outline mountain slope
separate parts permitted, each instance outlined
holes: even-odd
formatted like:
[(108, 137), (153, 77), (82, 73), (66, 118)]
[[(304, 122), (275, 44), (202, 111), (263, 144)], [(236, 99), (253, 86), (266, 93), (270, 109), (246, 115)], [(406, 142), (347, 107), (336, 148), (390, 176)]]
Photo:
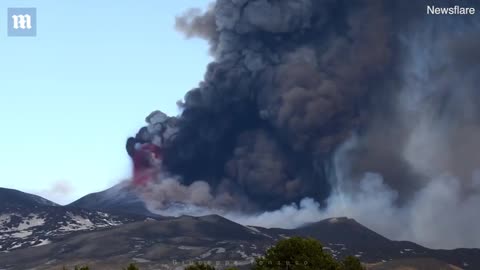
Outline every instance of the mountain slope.
[(412, 259), (401, 259), (369, 265), (367, 270), (461, 270), (461, 268), (451, 265), (435, 259), (429, 258), (416, 258)]
[[(272, 237), (260, 234), (249, 228), (235, 223), (218, 216), (194, 217), (183, 216), (178, 218), (174, 218), (157, 221), (136, 222), (112, 229), (76, 235), (57, 243), (34, 248), (24, 249), (0, 255), (0, 268), (13, 269), (26, 269), (43, 264), (39, 269), (50, 269), (64, 265), (75, 265), (80, 259), (91, 264), (108, 263), (120, 270), (120, 266), (132, 261), (140, 262), (143, 269), (160, 269), (161, 266), (183, 261), (188, 259), (197, 260), (235, 260), (244, 264), (250, 263), (254, 256), (258, 256), (264, 250), (275, 241)], [(57, 264), (51, 263), (52, 259), (61, 263)], [(104, 264), (101, 269), (109, 269)]]
[[(59, 206), (38, 196), (28, 194), (13, 190), (0, 189), (0, 231), (0, 269), (28, 269), (38, 265), (37, 270), (46, 269), (54, 269), (58, 266), (81, 264), (97, 265), (101, 269), (119, 269), (131, 260), (141, 264), (142, 269), (164, 269), (175, 268), (174, 262), (197, 260), (206, 260), (235, 261), (241, 264), (248, 264), (279, 240), (293, 236), (313, 237), (323, 243), (325, 249), (338, 259), (351, 255), (357, 256), (365, 263), (375, 263), (372, 267), (383, 269), (390, 266), (417, 265), (423, 270), (422, 265), (438, 266), (444, 262), (466, 269), (480, 269), (480, 249), (431, 250), (411, 242), (389, 240), (350, 218), (333, 218), (309, 224), (296, 229), (265, 228), (241, 225), (217, 215), (198, 217), (158, 217), (153, 218), (132, 189), (127, 185), (118, 185), (106, 191), (89, 195), (68, 206)], [(125, 214), (125, 212), (135, 212), (147, 213), (143, 215)]]
[[(379, 235), (351, 219), (345, 218), (329, 219), (293, 230), (279, 229), (269, 229), (241, 225), (219, 216), (213, 216), (195, 217), (184, 216), (177, 218), (166, 218), (159, 220), (147, 220), (131, 223), (108, 229), (69, 235), (60, 241), (43, 246), (16, 250), (8, 253), (0, 254), (0, 268), (12, 270), (41, 266), (35, 269), (52, 269), (63, 265), (88, 264), (101, 269), (117, 269), (132, 261), (136, 262), (144, 269), (173, 269), (181, 262), (204, 260), (246, 264), (252, 263), (254, 258), (261, 255), (270, 246), (282, 239), (297, 235), (313, 237), (321, 241), (326, 249), (339, 259), (349, 255), (358, 256), (363, 262), (374, 263), (377, 270), (386, 265), (400, 265), (404, 263), (422, 265), (444, 265), (440, 261), (466, 269), (480, 269), (480, 249), (469, 249), (448, 251), (444, 250), (431, 250), (410, 242), (392, 241)], [(429, 268), (409, 268), (413, 269), (431, 269)], [(422, 258), (433, 258), (426, 261)]]
[(159, 216), (150, 212), (146, 207), (144, 202), (138, 197), (133, 188), (126, 182), (122, 182), (104, 191), (89, 194), (79, 199), (68, 205), (70, 207), (97, 210), (106, 210), (111, 212), (132, 214), (156, 217)]
[(324, 248), (332, 253), (335, 258), (342, 258), (349, 255), (358, 257), (363, 262), (372, 263), (389, 261), (409, 258), (413, 259), (426, 258), (433, 258), (466, 269), (480, 269), (480, 249), (432, 250), (408, 241), (393, 241), (373, 231), (352, 219), (344, 217), (332, 218), (309, 224), (292, 230), (280, 229), (269, 229), (254, 227), (262, 233), (271, 235), (312, 237), (322, 242)]
[(39, 196), (22, 192), (17, 190), (4, 188), (0, 188), (0, 214), (4, 211), (21, 207), (31, 207), (29, 208), (35, 207), (54, 206), (58, 206), (57, 204)]
[(71, 209), (63, 207), (40, 207), (31, 212), (31, 209), (18, 209), (9, 213), (4, 213), (0, 215), (0, 252), (10, 251), (21, 248), (45, 245), (53, 242), (60, 241), (71, 234), (108, 228), (116, 227), (121, 225), (147, 219), (142, 216), (135, 216), (117, 215), (104, 212), (86, 210), (84, 209)]
[(50, 243), (60, 241), (72, 234), (76, 234), (81, 232), (107, 229), (129, 223), (146, 220), (148, 218), (144, 215), (124, 214), (114, 214), (107, 211), (101, 211), (60, 206), (39, 196), (26, 193), (11, 189), (0, 188), (0, 252), (7, 252), (18, 249), (36, 246), (46, 245)]
[[(313, 237), (317, 239), (322, 239), (323, 243), (330, 244), (340, 243), (351, 252), (356, 254), (359, 258), (368, 256), (368, 261), (379, 261), (388, 258), (394, 258), (413, 255), (416, 256), (425, 253), (425, 249), (421, 246), (408, 241), (392, 241), (373, 231), (364, 226), (353, 219), (344, 217), (340, 218), (333, 218), (310, 224), (301, 227), (295, 230), (298, 235)], [(399, 253), (400, 256), (396, 256), (395, 253)]]

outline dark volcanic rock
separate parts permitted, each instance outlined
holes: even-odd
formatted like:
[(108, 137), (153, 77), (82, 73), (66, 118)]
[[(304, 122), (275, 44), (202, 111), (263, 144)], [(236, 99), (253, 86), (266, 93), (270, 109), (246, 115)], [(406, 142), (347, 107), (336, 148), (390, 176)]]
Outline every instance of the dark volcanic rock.
[(45, 245), (55, 242), (61, 241), (71, 235), (89, 231), (102, 230), (130, 223), (144, 220), (149, 218), (143, 215), (125, 214), (116, 214), (106, 211), (102, 211), (61, 206), (56, 204), (41, 197), (9, 189), (0, 189), (0, 252), (8, 252), (18, 249)]
[(48, 206), (57, 206), (59, 205), (39, 196), (22, 192), (17, 190), (2, 188), (0, 188), (0, 213), (13, 209), (21, 207), (28, 207), (30, 208)]
[[(466, 269), (480, 269), (480, 249), (444, 250), (431, 250), (410, 242), (392, 241), (368, 229), (354, 220), (346, 218), (334, 218), (310, 224), (294, 230), (272, 229), (241, 225), (216, 215), (200, 217), (186, 216), (156, 220), (151, 219), (127, 224), (113, 228), (70, 235), (61, 241), (33, 248), (21, 249), (0, 255), (0, 267), (12, 270), (41, 265), (38, 269), (51, 269), (55, 267), (85, 263), (105, 269), (114, 269), (133, 261), (138, 263), (142, 269), (172, 269), (179, 263), (190, 261), (208, 261), (236, 262), (240, 264), (248, 264), (279, 240), (293, 236), (313, 237), (321, 241), (325, 249), (339, 259), (349, 255), (357, 256), (364, 262), (385, 264), (389, 262), (422, 264), (441, 261)], [(431, 258), (436, 260), (427, 260), (423, 258)]]
[(103, 191), (89, 194), (68, 205), (70, 207), (81, 208), (95, 210), (104, 210), (117, 213), (124, 213), (157, 217), (159, 216), (150, 212), (146, 207), (144, 202), (140, 199), (131, 186), (127, 182), (123, 182)]
[(13, 269), (27, 269), (31, 267), (42, 265), (39, 269), (50, 269), (54, 268), (51, 261), (61, 262), (58, 266), (77, 262), (78, 259), (84, 259), (91, 262), (104, 262), (110, 260), (119, 264), (133, 261), (148, 262), (148, 266), (155, 265), (170, 264), (187, 260), (234, 260), (245, 263), (249, 263), (275, 241), (273, 237), (259, 233), (255, 230), (230, 221), (218, 216), (195, 217), (183, 216), (181, 217), (156, 221), (152, 220), (128, 224), (109, 230), (105, 230), (74, 235), (60, 242), (33, 248), (23, 249), (0, 255), (0, 268)]
[[(432, 250), (408, 241), (393, 241), (380, 235), (349, 218), (333, 218), (309, 224), (293, 230), (244, 226), (217, 215), (198, 217), (182, 216), (177, 218), (171, 217), (152, 218), (150, 212), (141, 204), (136, 204), (140, 199), (126, 186), (117, 186), (104, 192), (89, 195), (68, 206), (59, 206), (40, 197), (16, 191), (0, 189), (6, 195), (0, 198), (0, 269), (21, 270), (33, 268), (39, 270), (86, 264), (102, 269), (120, 269), (131, 261), (136, 262), (144, 269), (173, 269), (183, 262), (194, 261), (209, 261), (234, 262), (245, 265), (251, 263), (269, 247), (281, 239), (293, 236), (312, 237), (323, 243), (325, 249), (338, 259), (351, 255), (358, 257), (365, 263), (375, 263), (376, 267), (387, 267), (391, 265), (418, 265), (422, 269), (423, 265), (453, 265), (466, 269), (480, 269), (480, 249)], [(124, 214), (138, 211), (146, 215)]]

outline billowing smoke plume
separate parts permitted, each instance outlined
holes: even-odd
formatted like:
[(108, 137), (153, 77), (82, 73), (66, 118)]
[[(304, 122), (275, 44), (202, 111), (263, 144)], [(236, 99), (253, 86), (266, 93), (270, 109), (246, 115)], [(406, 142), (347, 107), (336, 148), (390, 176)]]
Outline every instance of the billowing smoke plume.
[[(480, 20), (475, 16), (426, 16), (427, 5), (448, 6), (448, 1), (318, 0), (217, 0), (207, 12), (192, 10), (177, 18), (176, 27), (190, 37), (199, 37), (208, 40), (214, 61), (208, 65), (204, 80), (179, 103), (183, 113), (177, 117), (168, 117), (158, 111), (147, 118), (149, 124), (127, 143), (127, 149), (133, 157), (139, 152), (149, 156), (145, 165), (156, 169), (148, 171), (151, 182), (145, 183), (141, 170), (136, 178), (150, 207), (160, 213), (218, 212), (242, 222), (267, 225), (268, 220), (288, 221), (286, 228), (332, 215), (348, 215), (393, 238), (416, 240), (432, 246), (480, 246), (480, 239), (457, 237), (467, 231), (480, 235), (475, 207), (480, 201), (480, 144), (476, 141), (480, 133), (480, 113), (479, 70)], [(457, 1), (471, 7), (472, 1)]]
[[(380, 2), (365, 5), (362, 0), (355, 4), (339, 1), (238, 1), (222, 0), (216, 2), (204, 15), (191, 10), (177, 20), (177, 28), (191, 36), (201, 36), (209, 41), (215, 61), (209, 64), (204, 79), (197, 88), (188, 92), (180, 106), (183, 111), (176, 124), (177, 132), (164, 143), (164, 166), (168, 171), (181, 177), (182, 184), (188, 185), (200, 180), (207, 182), (214, 193), (244, 199), (249, 203), (232, 206), (256, 209), (275, 209), (286, 203), (299, 200), (306, 196), (325, 199), (331, 191), (323, 164), (339, 143), (343, 142), (362, 121), (362, 104), (378, 86), (377, 78), (385, 77), (392, 61), (390, 33), (394, 27), (387, 17), (390, 11)], [(155, 137), (146, 132), (154, 128), (145, 128), (139, 134), (139, 142), (153, 141)]]

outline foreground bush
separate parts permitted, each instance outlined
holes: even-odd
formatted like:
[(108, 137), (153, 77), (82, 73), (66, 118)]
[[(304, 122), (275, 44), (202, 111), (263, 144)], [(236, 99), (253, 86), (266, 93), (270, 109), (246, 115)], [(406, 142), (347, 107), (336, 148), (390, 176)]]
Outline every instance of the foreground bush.
[(133, 264), (130, 264), (128, 267), (123, 269), (124, 270), (139, 270), (139, 268)]
[(323, 251), (322, 245), (317, 241), (313, 239), (306, 239), (298, 237), (295, 237), (279, 241), (276, 245), (268, 249), (264, 257), (257, 259), (253, 269), (256, 270), (291, 269), (314, 270), (322, 269), (329, 270), (335, 270), (340, 269), (338, 264), (331, 255)]
[(189, 266), (184, 269), (187, 270), (214, 270), (216, 269), (212, 266), (207, 264), (202, 264), (196, 263), (193, 265)]
[(276, 245), (267, 250), (266, 254), (262, 257), (257, 259), (253, 268), (255, 270), (317, 270), (363, 270), (364, 268), (356, 257), (349, 256), (344, 261), (340, 262), (336, 261), (331, 254), (328, 253), (323, 250), (323, 246), (317, 240), (308, 238), (292, 237), (292, 238), (279, 241)]
[(351, 256), (347, 256), (342, 262), (342, 269), (347, 270), (357, 270), (366, 269), (362, 265), (358, 258)]

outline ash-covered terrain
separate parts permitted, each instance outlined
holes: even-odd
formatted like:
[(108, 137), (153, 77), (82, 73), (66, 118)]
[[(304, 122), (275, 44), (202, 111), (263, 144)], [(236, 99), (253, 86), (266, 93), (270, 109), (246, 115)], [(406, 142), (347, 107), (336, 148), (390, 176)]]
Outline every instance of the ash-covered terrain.
[(75, 233), (110, 228), (133, 222), (141, 221), (150, 218), (143, 215), (137, 215), (124, 213), (120, 215), (99, 210), (84, 209), (60, 206), (52, 202), (40, 197), (15, 190), (0, 188), (0, 252), (9, 252), (16, 249), (46, 245), (65, 238)]
[(68, 207), (78, 208), (109, 211), (114, 213), (117, 212), (125, 214), (126, 213), (155, 217), (159, 218), (160, 216), (153, 213), (148, 210), (144, 202), (135, 191), (135, 189), (128, 181), (124, 181), (104, 191), (89, 194), (69, 204)]
[[(312, 237), (321, 241), (325, 249), (338, 259), (352, 254), (370, 265), (371, 269), (380, 269), (385, 265), (442, 265), (446, 267), (450, 265), (464, 269), (478, 269), (480, 265), (480, 249), (432, 250), (411, 242), (390, 240), (365, 227), (352, 219), (344, 217), (332, 218), (305, 225), (295, 229), (264, 228), (256, 226), (241, 225), (217, 215), (194, 217), (189, 216), (152, 218), (152, 215), (132, 215), (126, 207), (126, 213), (117, 210), (115, 214), (99, 210), (75, 208), (68, 206), (59, 206), (35, 196), (15, 191), (2, 189), (2, 194), (13, 193), (22, 196), (10, 196), (9, 208), (2, 207), (0, 222), (0, 269), (8, 270), (43, 269), (60, 269), (64, 266), (82, 265), (87, 264), (98, 269), (119, 269), (132, 261), (144, 269), (182, 269), (187, 264), (193, 261), (208, 261), (218, 263), (221, 267), (228, 264), (247, 267), (269, 247), (275, 244), (278, 240), (294, 236)], [(425, 267), (412, 269), (439, 269)], [(33, 203), (24, 204), (26, 198)]]

